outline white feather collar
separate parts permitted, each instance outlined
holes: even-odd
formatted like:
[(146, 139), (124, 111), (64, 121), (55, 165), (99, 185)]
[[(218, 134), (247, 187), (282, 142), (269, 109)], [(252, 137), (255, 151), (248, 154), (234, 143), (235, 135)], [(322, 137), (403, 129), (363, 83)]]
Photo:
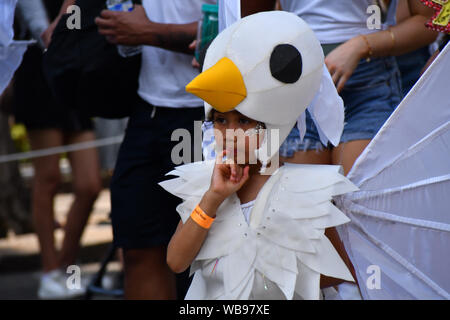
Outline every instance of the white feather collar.
[[(353, 282), (351, 274), (324, 233), (325, 229), (349, 222), (348, 218), (330, 202), (334, 196), (359, 190), (350, 181), (339, 173), (341, 166), (284, 164), (271, 176), (259, 193), (250, 217), (250, 225), (247, 224), (241, 210), (239, 198), (234, 194), (224, 201), (217, 211), (217, 216), (201, 249), (191, 266), (191, 274), (195, 273), (187, 298), (198, 299), (247, 299), (252, 298), (291, 299), (295, 298), (310, 299), (320, 299), (320, 274)], [(179, 177), (159, 183), (163, 188), (184, 200), (176, 209), (185, 223), (192, 211), (209, 187), (214, 164), (213, 160), (180, 166), (170, 173)]]

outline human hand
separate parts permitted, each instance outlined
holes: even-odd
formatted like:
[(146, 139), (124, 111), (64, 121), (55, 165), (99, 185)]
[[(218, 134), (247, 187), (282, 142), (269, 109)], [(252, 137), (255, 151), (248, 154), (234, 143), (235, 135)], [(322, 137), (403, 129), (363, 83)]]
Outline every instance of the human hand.
[[(191, 62), (193, 68), (199, 69), (200, 67), (200, 65), (195, 56), (194, 57), (192, 60), (192, 64)], [(193, 51), (195, 51), (197, 44), (197, 40), (195, 40), (189, 45), (189, 49)]]
[(249, 177), (249, 166), (242, 167), (237, 164), (232, 160), (228, 160), (224, 163), (222, 163), (222, 157), (227, 154), (225, 149), (216, 159), (216, 163), (214, 169), (211, 180), (211, 184), (208, 191), (216, 197), (219, 201), (223, 201), (227, 198), (232, 194), (238, 191), (245, 183)]
[(153, 23), (147, 17), (144, 7), (140, 5), (135, 5), (133, 10), (130, 12), (123, 12), (107, 10), (103, 10), (100, 15), (100, 17), (95, 18), (95, 23), (98, 25), (99, 33), (105, 36), (110, 43), (134, 46), (143, 44), (144, 42), (143, 38), (144, 30)]
[(325, 59), (325, 63), (331, 75), (337, 90), (339, 92), (343, 89), (347, 81), (349, 80), (360, 61), (367, 53), (368, 47), (361, 35), (347, 41), (329, 53)]

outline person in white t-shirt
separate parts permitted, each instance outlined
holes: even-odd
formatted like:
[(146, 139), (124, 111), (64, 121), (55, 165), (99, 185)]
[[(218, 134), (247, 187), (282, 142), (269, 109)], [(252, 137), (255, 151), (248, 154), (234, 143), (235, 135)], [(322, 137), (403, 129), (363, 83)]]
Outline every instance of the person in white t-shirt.
[[(317, 0), (312, 1), (298, 0), (280, 0), (282, 10), (295, 13), (307, 21), (316, 34), (324, 49), (326, 65), (345, 104), (346, 114), (344, 131), (339, 144), (333, 147), (322, 138), (316, 127), (317, 122), (313, 115), (307, 114), (305, 141), (301, 144), (298, 133), (293, 132), (281, 152), (290, 161), (308, 163), (323, 163), (342, 164), (347, 175), (355, 161), (400, 102), (402, 97), (400, 73), (394, 57), (415, 50), (431, 43), (436, 39), (437, 33), (427, 29), (424, 25), (434, 12), (417, 0), (362, 0), (358, 1), (346, 0), (337, 1)], [(408, 6), (411, 16), (400, 22), (396, 23), (396, 12), (399, 3)]]
[[(202, 16), (202, 5), (206, 3), (213, 4), (213, 0), (143, 0), (143, 6), (136, 5), (132, 12), (116, 12), (105, 10), (96, 20), (100, 32), (112, 43), (126, 45), (143, 45), (142, 60), (138, 93), (141, 99), (134, 108), (118, 158), (111, 186), (112, 220), (115, 245), (124, 249), (125, 289), (125, 297), (129, 299), (172, 299), (176, 297), (176, 287), (175, 276), (168, 267), (166, 261), (166, 248), (179, 220), (175, 208), (179, 202), (177, 198), (165, 192), (157, 183), (166, 178), (165, 174), (174, 164), (171, 157), (172, 150), (179, 141), (172, 141), (172, 133), (177, 129), (188, 129), (192, 137), (195, 120), (203, 120), (203, 111), (201, 100), (185, 92), (184, 87), (199, 72), (191, 66), (193, 51), (188, 46), (196, 38), (198, 23)], [(178, 297), (183, 297), (187, 288), (187, 274), (184, 275), (178, 288)]]

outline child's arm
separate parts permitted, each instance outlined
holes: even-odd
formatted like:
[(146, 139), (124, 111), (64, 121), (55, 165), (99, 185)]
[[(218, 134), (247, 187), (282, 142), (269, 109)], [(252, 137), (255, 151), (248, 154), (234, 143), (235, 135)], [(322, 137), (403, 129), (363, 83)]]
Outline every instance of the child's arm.
[[(239, 190), (248, 179), (249, 175), (249, 167), (242, 168), (235, 164), (216, 164), (213, 173), (209, 190), (205, 193), (198, 206), (210, 217), (215, 218), (217, 210), (224, 200), (229, 196)], [(197, 255), (203, 244), (208, 233), (208, 229), (203, 228), (190, 218), (184, 224), (180, 221), (176, 231), (169, 244), (167, 254), (167, 262), (170, 268), (176, 273), (180, 273), (187, 269)]]
[[(190, 218), (189, 218), (184, 225), (181, 220), (176, 231), (171, 240), (168, 247), (167, 258), (167, 262), (170, 268), (176, 273), (180, 273), (187, 269), (198, 253), (201, 248), (209, 230), (200, 226)], [(210, 217), (215, 218), (217, 209), (224, 200), (220, 197), (207, 190), (199, 204), (200, 208)]]

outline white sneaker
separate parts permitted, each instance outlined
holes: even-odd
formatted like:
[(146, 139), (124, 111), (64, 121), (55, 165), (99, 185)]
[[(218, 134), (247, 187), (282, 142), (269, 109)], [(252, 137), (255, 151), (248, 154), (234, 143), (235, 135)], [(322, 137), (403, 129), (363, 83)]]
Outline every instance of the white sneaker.
[(68, 275), (58, 269), (47, 273), (43, 274), (41, 278), (38, 293), (38, 299), (69, 299), (77, 297), (84, 295), (86, 291), (86, 287), (82, 285), (78, 288), (69, 288), (67, 281)]

